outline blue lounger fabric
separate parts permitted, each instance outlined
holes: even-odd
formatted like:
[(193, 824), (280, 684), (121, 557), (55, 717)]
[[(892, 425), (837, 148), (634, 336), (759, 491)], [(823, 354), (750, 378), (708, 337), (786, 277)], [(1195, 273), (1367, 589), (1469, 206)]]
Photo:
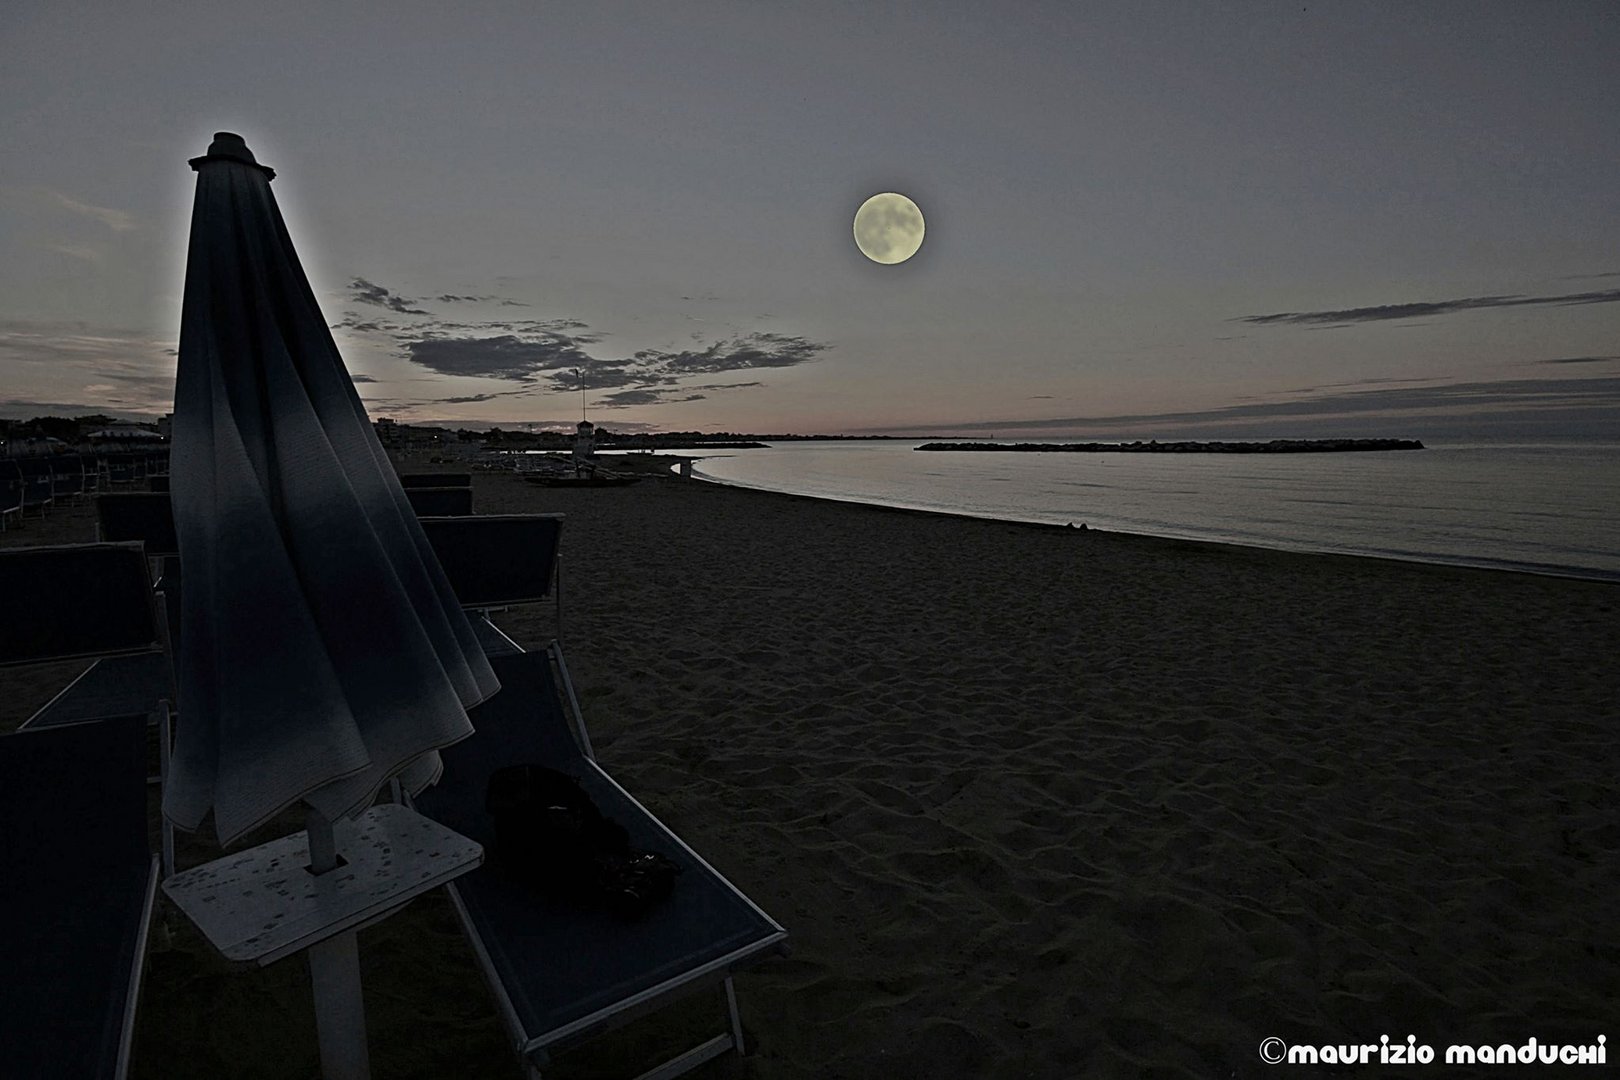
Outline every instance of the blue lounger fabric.
[(421, 488), (472, 487), (472, 477), (470, 473), (444, 473), (410, 474), (401, 473), (398, 477), (404, 489)]
[(71, 684), (21, 725), (26, 728), (50, 727), (112, 717), (136, 715), (149, 718), (160, 699), (175, 704), (175, 692), (170, 661), (165, 653), (149, 653), (105, 658), (95, 662)]
[[(159, 645), (145, 558), (140, 547), (133, 544), (94, 544), (60, 548), (14, 549), (6, 552), (0, 582), (6, 615), (0, 619), (0, 659), (12, 663), (151, 650)], [(108, 560), (125, 560), (124, 573), (108, 572)]]
[(563, 519), (561, 515), (496, 515), (457, 517), (423, 517), (421, 521), (426, 537), (463, 607), (476, 608), (535, 602), (550, 599)]
[(154, 873), (146, 835), (146, 718), (130, 717), (0, 736), (0, 858), (6, 870), (0, 877), (0, 1050), (0, 1073), (9, 1079), (114, 1076), (131, 973), (145, 933), (143, 918)]
[(404, 489), (404, 493), (417, 516), (465, 516), (473, 513), (472, 491), (470, 487), (416, 487)]
[[(786, 936), (726, 882), (697, 859), (649, 813), (637, 805), (581, 752), (568, 724), (546, 652), (491, 658), (503, 690), (470, 712), (476, 734), (442, 752), (445, 768), (440, 783), (417, 796), (416, 807), (449, 827), (484, 844), (490, 856), (483, 866), (453, 883), (531, 1042), (549, 1042), (546, 1036), (645, 991), (756, 946), (763, 953)], [(484, 801), (487, 778), (496, 768), (517, 763), (540, 763), (576, 776), (603, 813), (628, 829), (632, 848), (660, 853), (684, 867), (671, 896), (637, 922), (551, 900), (505, 875)]]
[(139, 541), (144, 543), (148, 558), (178, 554), (178, 546), (170, 496), (163, 492), (124, 492), (98, 495), (95, 499), (99, 536), (102, 541)]

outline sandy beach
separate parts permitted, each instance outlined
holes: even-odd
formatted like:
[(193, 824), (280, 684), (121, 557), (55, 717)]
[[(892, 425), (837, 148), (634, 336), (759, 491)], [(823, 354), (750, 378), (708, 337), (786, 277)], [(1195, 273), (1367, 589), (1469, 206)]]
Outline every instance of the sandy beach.
[[(560, 491), (486, 473), (474, 479), (478, 512), (564, 512), (564, 645), (602, 765), (793, 933), (793, 953), (737, 980), (750, 1056), (718, 1060), (695, 1075), (765, 1080), (846, 1077), (1214, 1077), (1332, 1073), (1267, 1068), (1256, 1049), (1266, 1036), (1311, 1045), (1405, 1040), (1432, 1045), (1617, 1040), (1620, 950), (1613, 927), (1620, 854), (1620, 588), (1608, 584), (1339, 556), (1318, 556), (875, 509), (654, 477), (628, 488)], [(308, 1078), (317, 1072), (308, 977), (301, 960), (239, 970), (216, 958), (166, 900), (159, 909), (136, 1039), (134, 1077)], [(360, 937), (375, 1076), (511, 1078), (517, 1071), (491, 1000), (447, 903), (435, 894)], [(629, 1075), (694, 1038), (693, 1018), (721, 1015), (707, 994), (557, 1062), (556, 1076)], [(0, 671), (0, 730), (12, 729), (78, 668)], [(3, 534), (6, 545), (92, 540), (93, 515), (81, 505)], [(543, 645), (554, 618), (547, 608), (497, 619), (524, 645)]]

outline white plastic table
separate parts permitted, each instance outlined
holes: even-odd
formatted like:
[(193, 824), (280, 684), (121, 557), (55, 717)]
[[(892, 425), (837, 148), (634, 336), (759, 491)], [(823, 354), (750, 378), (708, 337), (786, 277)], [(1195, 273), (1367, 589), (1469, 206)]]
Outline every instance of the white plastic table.
[(165, 892), (228, 960), (267, 965), (301, 950), (309, 950), (323, 1068), (328, 1080), (348, 1080), (370, 1075), (359, 977), (356, 932), (398, 911), (406, 902), (479, 866), (484, 854), (480, 844), (398, 804), (383, 804), (332, 825), (332, 840), (342, 864), (319, 875), (311, 870), (310, 833), (299, 832), (176, 874), (162, 883)]

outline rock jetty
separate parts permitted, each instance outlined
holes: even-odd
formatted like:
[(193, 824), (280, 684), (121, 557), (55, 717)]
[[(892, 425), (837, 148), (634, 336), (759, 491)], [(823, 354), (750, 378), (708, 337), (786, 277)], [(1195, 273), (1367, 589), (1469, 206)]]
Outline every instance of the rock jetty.
[(1160, 442), (1156, 440), (1124, 443), (1016, 443), (956, 442), (928, 443), (914, 448), (921, 451), (1098, 452), (1153, 453), (1221, 453), (1244, 454), (1421, 450), (1425, 448), (1420, 440), (1369, 438), (1342, 438), (1338, 439), (1277, 439), (1266, 442), (1194, 442), (1190, 441)]

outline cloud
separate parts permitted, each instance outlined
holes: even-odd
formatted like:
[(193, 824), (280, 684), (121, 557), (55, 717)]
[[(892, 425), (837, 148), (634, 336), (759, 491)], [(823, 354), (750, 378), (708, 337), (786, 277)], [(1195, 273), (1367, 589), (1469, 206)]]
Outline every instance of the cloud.
[(412, 301), (393, 293), (389, 289), (357, 277), (350, 282), (351, 301), (385, 308), (403, 314), (428, 315), (432, 313), (424, 309), (411, 307)]
[(90, 245), (64, 242), (57, 242), (46, 245), (47, 249), (96, 265), (102, 264), (104, 254), (98, 249)]
[(172, 336), (131, 329), (98, 327), (81, 322), (67, 322), (0, 319), (0, 370), (6, 371), (8, 390), (27, 386), (31, 401), (62, 403), (67, 395), (86, 393), (85, 386), (111, 387), (96, 400), (83, 405), (89, 412), (116, 406), (135, 412), (164, 412), (172, 408), (175, 368)]
[(795, 366), (810, 361), (827, 348), (824, 344), (811, 342), (801, 337), (767, 333), (753, 333), (714, 344), (702, 351), (685, 350), (673, 353), (651, 352), (637, 353), (637, 359), (677, 376), (701, 373), (709, 374), (728, 371)]
[[(558, 392), (609, 391), (600, 401), (607, 408), (681, 400), (677, 394), (760, 385), (756, 383), (682, 386), (694, 377), (800, 365), (814, 360), (830, 346), (798, 336), (767, 332), (743, 333), (702, 346), (703, 336), (694, 334), (695, 346), (681, 349), (646, 349), (625, 357), (594, 356), (590, 348), (605, 336), (573, 318), (458, 321), (437, 317), (400, 323), (347, 310), (331, 329), (391, 338), (403, 357), (437, 375), (499, 379)], [(351, 282), (349, 299), (403, 314), (432, 314), (410, 305), (420, 303), (360, 277)], [(443, 293), (436, 298), (445, 303), (494, 301), (513, 306), (527, 306), (493, 296)], [(489, 396), (463, 395), (435, 401), (461, 405), (488, 400)]]
[(138, 228), (136, 218), (127, 212), (114, 209), (99, 207), (81, 202), (59, 192), (49, 189), (45, 189), (48, 195), (58, 204), (75, 213), (95, 220), (116, 232), (125, 232)]
[(1589, 356), (1583, 357), (1556, 358), (1530, 362), (1536, 365), (1559, 365), (1615, 362), (1620, 361), (1620, 356)]
[[(640, 351), (627, 358), (593, 357), (583, 346), (599, 341), (599, 335), (569, 332), (584, 325), (570, 320), (530, 323), (518, 332), (481, 336), (448, 335), (443, 330), (465, 324), (436, 324), (427, 336), (401, 340), (405, 357), (437, 374), (494, 378), (530, 383), (545, 382), (555, 391), (606, 390), (647, 395), (639, 399), (615, 396), (603, 399), (615, 405), (670, 400), (671, 388), (694, 376), (794, 366), (813, 360), (829, 346), (799, 337), (770, 333), (756, 333), (719, 341), (703, 349)], [(737, 384), (713, 384), (706, 389), (728, 389)]]
[(1519, 295), (1495, 295), (1439, 301), (1413, 302), (1347, 309), (1244, 316), (1231, 320), (1258, 325), (1340, 325), (1450, 314), (1471, 310), (1527, 306), (1568, 306), (1603, 303), (1620, 302), (1620, 289), (1549, 296), (1531, 297)]
[(356, 384), (364, 384), (377, 382), (377, 380), (369, 375), (359, 374), (351, 374), (351, 381)]
[[(610, 409), (659, 404), (705, 400), (707, 395), (700, 393), (692, 393), (682, 390), (636, 389), (609, 394), (593, 402), (600, 407)], [(675, 398), (675, 394), (686, 394)]]
[(580, 367), (593, 362), (574, 339), (564, 334), (548, 334), (535, 338), (506, 334), (489, 337), (431, 338), (405, 343), (405, 353), (408, 359), (440, 374), (520, 380), (534, 379), (544, 372)]
[(441, 302), (452, 303), (495, 303), (501, 306), (527, 307), (532, 306), (522, 301), (493, 295), (487, 296), (455, 294), (442, 294), (436, 298)]
[(521, 390), (493, 392), (460, 396), (453, 396), (431, 399), (419, 399), (413, 404), (456, 404), (479, 403), (505, 397), (528, 396), (538, 392), (536, 389), (526, 388)]
[(56, 401), (25, 398), (0, 398), (0, 418), (23, 420), (46, 415), (71, 417), (101, 414), (123, 419), (153, 420), (157, 413), (149, 410), (140, 410), (110, 406), (104, 402), (97, 403)]

